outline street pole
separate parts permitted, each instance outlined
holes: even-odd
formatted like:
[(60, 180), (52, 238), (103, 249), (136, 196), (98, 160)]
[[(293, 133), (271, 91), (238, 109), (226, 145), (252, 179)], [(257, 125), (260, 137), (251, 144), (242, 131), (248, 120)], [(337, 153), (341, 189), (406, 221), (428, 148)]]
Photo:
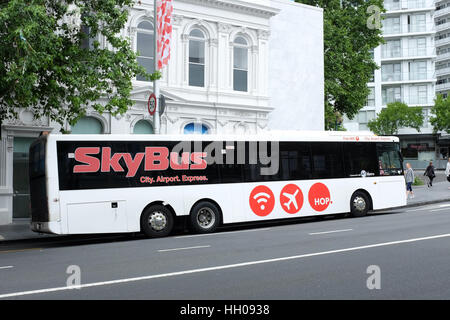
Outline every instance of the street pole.
[[(156, 97), (157, 104), (155, 112), (153, 117), (154, 129), (155, 134), (160, 134), (160, 111), (159, 113), (160, 105), (160, 95), (159, 80), (155, 79), (153, 83), (153, 91)], [(154, 69), (156, 73), (158, 70), (158, 51), (157, 47), (158, 31), (157, 7), (157, 0), (154, 0)]]

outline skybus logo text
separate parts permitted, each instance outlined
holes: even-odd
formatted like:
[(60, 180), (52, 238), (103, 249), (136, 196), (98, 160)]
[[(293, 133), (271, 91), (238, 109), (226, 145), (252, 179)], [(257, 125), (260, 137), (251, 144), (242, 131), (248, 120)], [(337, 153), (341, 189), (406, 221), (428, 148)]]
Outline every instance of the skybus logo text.
[[(169, 167), (174, 170), (201, 170), (206, 169), (207, 163), (205, 159), (207, 153), (201, 152), (183, 152), (180, 159), (178, 152), (169, 152), (169, 149), (165, 147), (146, 147), (144, 152), (136, 153), (134, 157), (129, 153), (112, 153), (110, 147), (80, 147), (75, 150), (74, 156), (76, 161), (83, 163), (74, 166), (73, 173), (92, 173), (100, 171), (103, 172), (110, 172), (111, 168), (115, 172), (124, 172), (125, 170), (119, 162), (123, 158), (127, 171), (126, 177), (134, 177), (143, 161), (145, 171), (163, 171), (168, 169)], [(93, 156), (100, 153), (101, 148), (101, 160)]]

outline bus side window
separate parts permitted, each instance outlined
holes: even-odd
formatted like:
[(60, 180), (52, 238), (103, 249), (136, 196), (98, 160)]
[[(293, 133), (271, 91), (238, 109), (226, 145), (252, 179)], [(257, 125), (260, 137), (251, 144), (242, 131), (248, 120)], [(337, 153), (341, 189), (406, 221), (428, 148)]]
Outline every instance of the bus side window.
[(340, 178), (345, 176), (343, 162), (342, 143), (314, 142), (311, 147), (313, 163), (313, 178), (317, 179), (326, 178)]
[(311, 179), (311, 169), (310, 148), (309, 144), (305, 143), (287, 142), (281, 142), (280, 145), (280, 161), (281, 159), (280, 168), (281, 172), (280, 176), (281, 180), (292, 180)]
[(351, 177), (355, 176), (360, 175), (363, 170), (367, 172), (367, 174), (372, 175), (378, 175), (378, 167), (377, 162), (375, 145), (374, 143), (366, 142), (354, 143), (356, 142), (343, 142), (344, 156), (344, 163), (346, 171), (346, 176)]

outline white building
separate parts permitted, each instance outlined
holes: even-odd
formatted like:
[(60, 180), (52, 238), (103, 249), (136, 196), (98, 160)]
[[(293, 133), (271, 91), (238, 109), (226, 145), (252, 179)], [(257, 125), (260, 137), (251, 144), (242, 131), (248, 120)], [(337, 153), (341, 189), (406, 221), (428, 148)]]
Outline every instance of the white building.
[[(324, 84), (323, 43), (323, 18), (322, 9), (298, 4), (288, 0), (174, 0), (174, 10), (171, 59), (169, 65), (164, 69), (161, 84), (161, 93), (166, 97), (167, 107), (161, 118), (161, 133), (223, 133), (256, 134), (262, 130), (279, 129), (324, 130), (323, 88)], [(33, 115), (27, 111), (22, 111), (18, 120), (3, 123), (0, 147), (0, 224), (10, 223), (13, 218), (29, 217), (29, 197), (27, 175), (28, 147), (33, 139), (42, 131), (53, 130), (56, 134), (61, 128), (47, 119), (33, 120)], [(147, 110), (147, 101), (152, 89), (152, 83), (137, 78), (133, 82), (132, 100), (134, 104), (123, 117), (114, 117), (108, 113), (100, 115), (92, 111), (73, 128), (64, 128), (75, 133), (153, 133), (152, 119)], [(132, 9), (122, 36), (130, 37), (133, 48), (140, 52), (139, 62), (151, 72), (153, 63), (153, 0), (143, 0)], [(98, 39), (104, 44), (104, 39)]]
[(367, 84), (371, 91), (366, 105), (353, 120), (345, 119), (344, 126), (349, 130), (368, 130), (367, 123), (372, 119), (389, 103), (399, 101), (412, 106), (422, 107), (424, 118), (424, 124), (420, 132), (410, 128), (404, 128), (399, 130), (402, 152), (406, 160), (418, 165), (435, 159), (435, 138), (432, 133), (432, 127), (429, 122), (430, 108), (434, 104), (436, 79), (435, 68), (436, 51), (434, 38), (436, 33), (433, 16), (435, 7), (434, 0), (384, 0), (386, 11), (383, 22), (383, 37), (386, 43), (374, 49), (374, 60), (380, 67), (374, 74), (373, 81)]

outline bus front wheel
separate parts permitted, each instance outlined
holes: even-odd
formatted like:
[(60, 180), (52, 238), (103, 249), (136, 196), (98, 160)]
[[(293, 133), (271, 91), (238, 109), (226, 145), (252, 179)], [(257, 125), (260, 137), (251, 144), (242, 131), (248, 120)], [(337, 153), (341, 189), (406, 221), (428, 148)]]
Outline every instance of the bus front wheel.
[(219, 208), (213, 203), (208, 201), (201, 201), (192, 208), (190, 218), (192, 226), (195, 232), (200, 233), (207, 233), (215, 231), (219, 225), (221, 220), (221, 216)]
[(368, 197), (365, 193), (360, 191), (356, 191), (352, 196), (350, 203), (351, 213), (352, 217), (361, 217), (366, 215), (369, 210), (370, 206), (370, 201)]
[(148, 237), (152, 238), (161, 237), (167, 236), (172, 231), (174, 223), (174, 219), (172, 214), (169, 209), (162, 205), (152, 205), (143, 212), (141, 216), (141, 229), (144, 234)]

